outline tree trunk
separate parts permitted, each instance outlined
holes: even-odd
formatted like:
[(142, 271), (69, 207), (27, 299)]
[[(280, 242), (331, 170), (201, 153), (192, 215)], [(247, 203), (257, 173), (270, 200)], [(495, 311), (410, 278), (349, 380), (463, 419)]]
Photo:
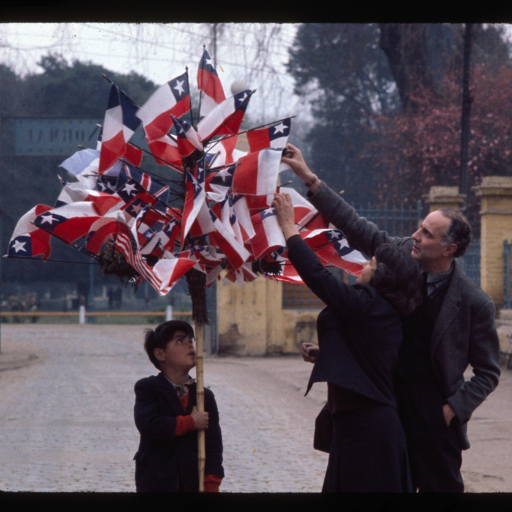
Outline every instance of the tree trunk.
[(414, 112), (415, 106), (414, 95), (419, 85), (429, 88), (432, 88), (432, 81), (428, 70), (427, 31), (428, 24), (424, 23), (405, 24), (399, 23), (380, 23), (380, 37), (379, 46), (385, 53), (388, 59), (392, 73), (398, 89), (404, 113)]

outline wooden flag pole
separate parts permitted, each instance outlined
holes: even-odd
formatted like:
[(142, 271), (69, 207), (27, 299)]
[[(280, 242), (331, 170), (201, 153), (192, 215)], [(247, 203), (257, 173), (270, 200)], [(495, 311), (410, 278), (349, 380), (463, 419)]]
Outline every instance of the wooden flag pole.
[[(198, 412), (204, 412), (204, 392), (203, 369), (203, 325), (197, 320), (195, 321), (196, 359), (196, 386), (197, 408)], [(205, 457), (205, 430), (198, 430), (198, 460), (199, 482), (199, 492), (204, 492), (204, 479)]]

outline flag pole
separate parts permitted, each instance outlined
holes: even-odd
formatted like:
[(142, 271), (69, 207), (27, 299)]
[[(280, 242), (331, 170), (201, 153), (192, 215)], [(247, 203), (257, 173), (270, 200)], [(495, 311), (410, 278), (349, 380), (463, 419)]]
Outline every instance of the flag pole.
[[(203, 355), (204, 351), (203, 342), (203, 326), (196, 318), (195, 323), (196, 351), (196, 392), (197, 408), (198, 412), (204, 412), (204, 391), (203, 368)], [(198, 430), (198, 462), (199, 484), (199, 492), (204, 492), (204, 482), (205, 456), (205, 430)]]

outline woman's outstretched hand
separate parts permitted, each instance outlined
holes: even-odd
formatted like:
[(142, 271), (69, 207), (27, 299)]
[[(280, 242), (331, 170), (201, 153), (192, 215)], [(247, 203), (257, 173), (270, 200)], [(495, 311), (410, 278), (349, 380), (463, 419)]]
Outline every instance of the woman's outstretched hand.
[(319, 346), (312, 343), (302, 343), (301, 346), (301, 354), (302, 356), (304, 361), (307, 362), (315, 363), (317, 357), (319, 352)]
[(294, 210), (291, 198), (289, 194), (282, 194), (280, 193), (275, 195), (273, 205), (276, 210), (276, 215), (283, 232), (285, 238), (287, 241), (289, 237), (299, 233), (294, 220)]
[(320, 186), (320, 181), (316, 175), (311, 172), (304, 159), (300, 150), (291, 144), (286, 144), (287, 156), (283, 156), (281, 159), (282, 162), (290, 166), (293, 171), (306, 185), (310, 191), (314, 194), (317, 192)]

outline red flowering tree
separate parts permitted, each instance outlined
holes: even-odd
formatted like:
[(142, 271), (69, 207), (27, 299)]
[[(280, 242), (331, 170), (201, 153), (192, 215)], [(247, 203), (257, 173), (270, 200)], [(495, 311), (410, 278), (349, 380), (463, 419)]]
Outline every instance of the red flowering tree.
[[(380, 163), (385, 164), (386, 172), (381, 179), (379, 195), (383, 201), (398, 202), (414, 202), (429, 191), (431, 186), (460, 186), (461, 132), (461, 77), (452, 71), (442, 79), (435, 90), (419, 87), (414, 97), (417, 108), (405, 115), (377, 116), (373, 130), (381, 134), (380, 141), (373, 146), (372, 155), (380, 154)], [(468, 216), (473, 222), (477, 220), (478, 202), (471, 187), (479, 184), (485, 175), (512, 175), (512, 69), (506, 66), (495, 68), (479, 64), (473, 67), (470, 82), (472, 99), (468, 158)]]

